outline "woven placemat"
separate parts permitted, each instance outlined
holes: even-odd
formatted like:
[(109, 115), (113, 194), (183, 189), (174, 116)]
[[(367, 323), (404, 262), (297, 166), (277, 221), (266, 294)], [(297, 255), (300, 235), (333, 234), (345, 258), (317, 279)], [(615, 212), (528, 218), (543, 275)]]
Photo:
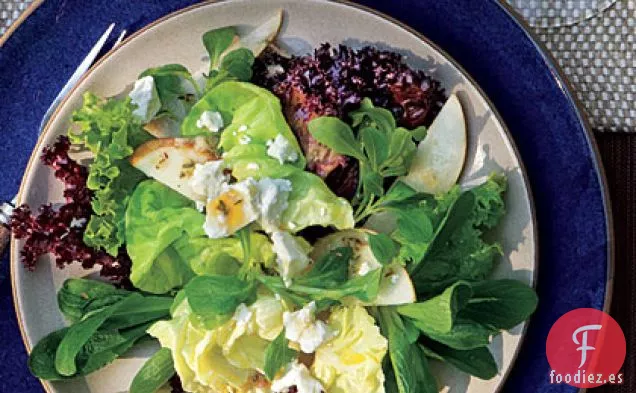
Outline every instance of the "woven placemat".
[[(593, 128), (599, 131), (613, 131), (636, 132), (636, 61), (634, 57), (636, 53), (636, 0), (506, 0), (524, 16), (543, 42), (552, 53), (571, 81), (578, 97), (583, 104)], [(33, 0), (0, 0), (0, 34), (1, 36)]]

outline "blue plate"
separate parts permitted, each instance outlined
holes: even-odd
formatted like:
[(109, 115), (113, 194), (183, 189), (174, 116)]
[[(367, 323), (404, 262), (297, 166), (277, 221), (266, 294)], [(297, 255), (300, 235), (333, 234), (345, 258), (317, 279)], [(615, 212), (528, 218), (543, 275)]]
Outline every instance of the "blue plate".
[[(607, 298), (612, 262), (612, 249), (607, 197), (596, 151), (586, 124), (557, 68), (507, 8), (495, 0), (401, 0), (397, 1), (361, 0), (360, 3), (386, 13), (416, 29), (436, 43), (458, 61), (484, 90), (500, 113), (515, 139), (528, 173), (535, 200), (538, 224), (540, 257), (538, 287), (541, 304), (529, 326), (527, 335), (516, 364), (504, 388), (505, 392), (575, 392), (575, 388), (549, 384), (549, 367), (545, 355), (545, 342), (550, 327), (561, 315), (575, 308), (587, 307), (603, 309)], [(9, 200), (17, 190), (27, 161), (36, 140), (39, 121), (50, 103), (95, 41), (112, 21), (131, 32), (168, 13), (194, 3), (190, 0), (163, 2), (148, 0), (124, 0), (71, 2), (66, 0), (47, 0), (17, 29), (0, 51), (0, 125), (4, 142), (0, 143), (0, 166), (4, 175), (0, 198)], [(8, 275), (9, 262), (4, 260), (0, 274), (0, 358), (3, 366), (0, 370), (0, 392), (40, 392), (42, 388), (26, 369), (26, 356), (14, 314)]]

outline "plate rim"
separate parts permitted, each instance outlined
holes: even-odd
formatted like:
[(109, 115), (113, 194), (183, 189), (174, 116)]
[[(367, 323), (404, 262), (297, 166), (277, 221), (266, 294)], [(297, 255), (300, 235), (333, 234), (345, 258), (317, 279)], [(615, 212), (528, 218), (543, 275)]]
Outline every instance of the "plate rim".
[[(505, 13), (513, 20), (530, 40), (545, 63), (551, 69), (553, 78), (558, 82), (560, 89), (571, 103), (579, 123), (584, 131), (587, 143), (592, 153), (592, 159), (602, 192), (603, 207), (607, 232), (607, 251), (606, 284), (603, 311), (609, 312), (613, 299), (615, 266), (615, 237), (614, 219), (606, 172), (595, 137), (584, 106), (574, 93), (574, 88), (564, 71), (558, 64), (557, 60), (539, 38), (532, 28), (512, 6), (504, 0), (491, 0), (500, 6)], [(583, 388), (579, 391), (584, 392), (588, 388)]]
[[(535, 203), (527, 172), (516, 144), (507, 125), (490, 99), (469, 72), (442, 48), (414, 28), (384, 13), (369, 7), (346, 0), (322, 0), (327, 2), (345, 5), (382, 18), (412, 34), (420, 40), (429, 45), (459, 70), (459, 71), (484, 99), (503, 129), (510, 145), (518, 161), (523, 180), (526, 185), (525, 190), (529, 200), (531, 216), (534, 224), (533, 228), (535, 260), (535, 266), (532, 279), (532, 286), (536, 287), (538, 281), (539, 259), (539, 242)], [(614, 260), (613, 256), (614, 250), (613, 231), (610, 200), (609, 199), (606, 178), (595, 141), (591, 136), (590, 128), (586, 118), (582, 116), (580, 104), (572, 95), (570, 91), (571, 87), (554, 62), (549, 59), (550, 55), (541, 45), (510, 6), (501, 1), (496, 1), (519, 26), (530, 39), (545, 62), (553, 71), (557, 71), (557, 75), (553, 74), (556, 79), (560, 81), (561, 89), (573, 105), (577, 116), (585, 132), (586, 140), (592, 151), (593, 162), (603, 190), (603, 199), (606, 224), (608, 228), (608, 279), (606, 285), (604, 303), (604, 309), (608, 309), (611, 304)], [(79, 84), (119, 48), (115, 48), (104, 54), (86, 73), (80, 80), (77, 86), (66, 95), (54, 112), (38, 139), (25, 169), (25, 173), (31, 171), (33, 166), (37, 164), (37, 154), (42, 146), (44, 137), (50, 133), (52, 120), (58, 116), (60, 108), (67, 102), (69, 97), (77, 88)], [(147, 24), (125, 39), (120, 46), (124, 45), (141, 34), (166, 20), (195, 9), (217, 3), (231, 2), (232, 0), (213, 0), (191, 5), (169, 13)], [(14, 260), (16, 243), (13, 239), (11, 246), (11, 281), (15, 311), (24, 346), (29, 353), (32, 349), (28, 345), (16, 296), (16, 277), (14, 270), (18, 265)], [(502, 377), (502, 381), (495, 392), (499, 392), (503, 387), (505, 381), (514, 367), (519, 352), (526, 335), (531, 320), (525, 322), (521, 333), (521, 337), (511, 360), (511, 364)], [(21, 201), (24, 190), (24, 177), (23, 175), (18, 196)], [(50, 392), (48, 383), (40, 380), (46, 391)], [(5, 41), (10, 37), (6, 35), (1, 38)]]

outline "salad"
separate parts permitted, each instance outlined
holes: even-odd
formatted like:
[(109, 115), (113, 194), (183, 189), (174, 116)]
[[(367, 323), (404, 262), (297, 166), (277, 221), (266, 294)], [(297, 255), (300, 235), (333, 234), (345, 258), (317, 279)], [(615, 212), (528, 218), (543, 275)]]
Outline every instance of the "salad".
[[(482, 184), (468, 190), (457, 184), (463, 166), (467, 141), (462, 106), (456, 95), (446, 96), (439, 83), (421, 71), (410, 68), (399, 54), (368, 47), (360, 49), (324, 44), (306, 56), (288, 56), (276, 42), (282, 21), (282, 11), (244, 36), (231, 27), (212, 30), (202, 35), (210, 66), (195, 74), (179, 64), (162, 65), (142, 72), (126, 96), (110, 99), (86, 92), (67, 135), (44, 149), (41, 159), (65, 186), (63, 205), (46, 204), (33, 213), (27, 205), (16, 208), (11, 223), (15, 237), (22, 239), (21, 260), (32, 271), (41, 255), (50, 254), (59, 268), (77, 262), (88, 270), (97, 267), (103, 279), (69, 278), (58, 292), (58, 306), (70, 325), (43, 338), (30, 353), (29, 368), (36, 377), (54, 382), (87, 375), (113, 362), (139, 343), (154, 339), (161, 347), (139, 370), (130, 387), (130, 393), (150, 393), (162, 390), (199, 393), (416, 393), (440, 391), (428, 363), (439, 360), (482, 379), (494, 378), (499, 369), (488, 347), (493, 337), (524, 322), (537, 307), (535, 291), (518, 281), (489, 279), (503, 249), (483, 236), (504, 216), (505, 176), (494, 174)], [(90, 151), (90, 164), (81, 165), (74, 155), (77, 149)]]

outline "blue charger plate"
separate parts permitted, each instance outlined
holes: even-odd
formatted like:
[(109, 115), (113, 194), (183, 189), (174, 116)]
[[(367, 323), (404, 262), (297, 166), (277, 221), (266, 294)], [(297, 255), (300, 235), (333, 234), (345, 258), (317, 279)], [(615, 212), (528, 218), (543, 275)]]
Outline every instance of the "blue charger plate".
[[(545, 343), (549, 329), (560, 316), (572, 309), (586, 307), (601, 309), (608, 307), (613, 257), (609, 205), (598, 157), (591, 134), (558, 68), (506, 6), (495, 0), (358, 0), (360, 4), (379, 10), (411, 26), (429, 38), (457, 60), (482, 88), (500, 113), (512, 134), (527, 170), (535, 201), (538, 224), (540, 259), (537, 291), (541, 300), (537, 313), (532, 319), (517, 361), (504, 387), (503, 392), (574, 392), (577, 388), (549, 384), (549, 367), (545, 354)], [(27, 161), (35, 144), (40, 120), (50, 103), (108, 24), (116, 22), (118, 28), (133, 32), (156, 19), (195, 2), (191, 0), (138, 0), (84, 1), (47, 0), (26, 19), (0, 50), (0, 167), (2, 171), (0, 198), (7, 201), (16, 193)], [(8, 262), (6, 256), (0, 270), (0, 343), (0, 392), (42, 392), (42, 386), (29, 373), (25, 363), (27, 359), (16, 320), (11, 295)]]

